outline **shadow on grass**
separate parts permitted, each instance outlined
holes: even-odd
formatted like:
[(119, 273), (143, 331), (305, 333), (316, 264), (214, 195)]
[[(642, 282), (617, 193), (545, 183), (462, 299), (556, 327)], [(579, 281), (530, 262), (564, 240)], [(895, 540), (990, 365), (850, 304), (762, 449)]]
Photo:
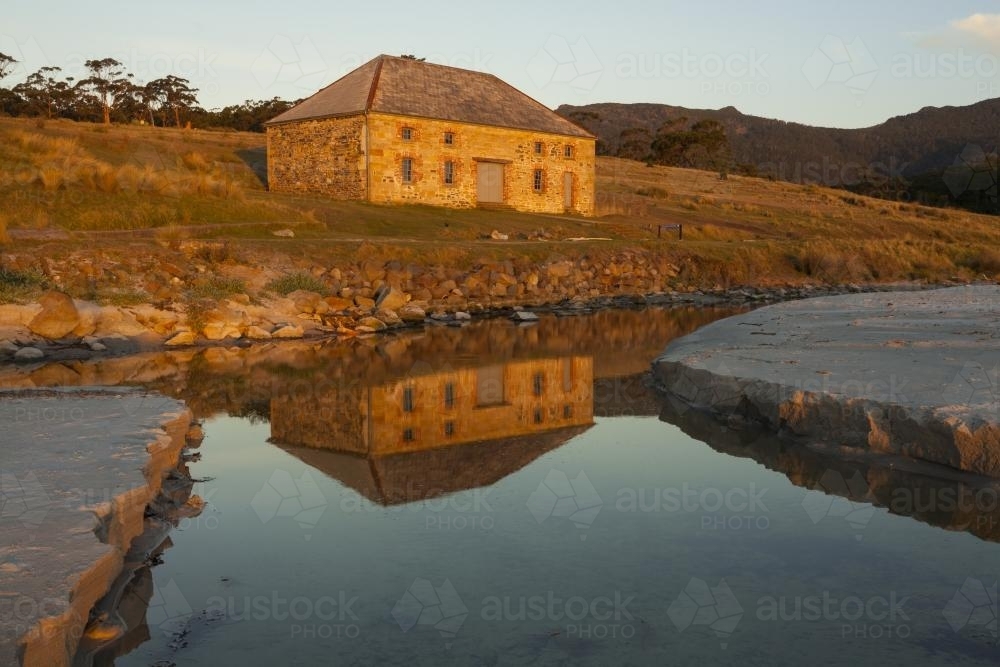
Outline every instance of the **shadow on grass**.
[(262, 185), (267, 189), (267, 168), (266, 147), (261, 147), (237, 150), (236, 154), (253, 172)]

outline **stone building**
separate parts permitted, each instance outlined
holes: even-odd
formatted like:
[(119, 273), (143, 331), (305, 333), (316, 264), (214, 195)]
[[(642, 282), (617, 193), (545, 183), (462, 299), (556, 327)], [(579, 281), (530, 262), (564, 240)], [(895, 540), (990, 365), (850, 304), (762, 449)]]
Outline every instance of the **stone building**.
[(595, 197), (595, 138), (583, 129), (490, 74), (382, 55), (367, 63), (267, 123), (268, 185), (272, 191), (316, 193), (338, 198), (390, 204), (413, 203), (453, 207), (507, 207), (526, 212), (593, 214)]

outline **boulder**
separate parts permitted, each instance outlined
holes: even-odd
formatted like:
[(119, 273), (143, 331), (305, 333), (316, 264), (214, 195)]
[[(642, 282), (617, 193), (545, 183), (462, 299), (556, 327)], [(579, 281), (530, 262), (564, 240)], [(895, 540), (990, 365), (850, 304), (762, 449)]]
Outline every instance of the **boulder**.
[(370, 311), (375, 308), (375, 301), (370, 298), (362, 296), (355, 296), (354, 299), (355, 305), (365, 310)]
[(293, 302), (300, 313), (321, 315), (329, 312), (330, 307), (322, 296), (318, 293), (304, 290), (297, 290), (290, 293), (287, 298)]
[(386, 323), (379, 319), (374, 317), (366, 317), (359, 320), (358, 325), (358, 330), (361, 331), (365, 330), (366, 328), (372, 331), (380, 331), (386, 329), (387, 327)]
[(410, 323), (423, 322), (426, 317), (426, 312), (422, 307), (411, 303), (400, 309), (397, 313), (401, 320), (404, 322)]
[(198, 336), (192, 331), (181, 331), (165, 342), (165, 345), (171, 347), (195, 345)]
[(50, 291), (43, 295), (39, 300), (42, 309), (28, 324), (29, 329), (34, 333), (47, 339), (59, 339), (71, 334), (80, 323), (80, 318), (73, 300), (70, 296), (62, 292)]
[(298, 339), (304, 337), (304, 331), (301, 326), (293, 325), (284, 325), (271, 332), (271, 337), (277, 339)]
[(117, 335), (128, 337), (133, 337), (148, 333), (148, 329), (139, 323), (131, 313), (116, 307), (108, 307), (101, 308), (101, 315), (96, 329), (93, 333), (96, 337), (105, 338)]
[(347, 298), (332, 296), (324, 298), (331, 311), (340, 312), (344, 311), (354, 306), (353, 300)]
[(473, 319), (470, 313), (462, 311), (456, 311), (454, 314), (455, 319), (459, 321), (467, 321)]
[(289, 229), (283, 229), (272, 232), (272, 235), (279, 238), (294, 238), (295, 234), (293, 230)]
[(402, 318), (394, 311), (385, 309), (376, 311), (375, 317), (383, 322), (388, 326), (396, 326), (402, 324)]
[(99, 325), (104, 309), (97, 304), (87, 301), (73, 301), (77, 310), (79, 322), (72, 332), (74, 336), (84, 337), (88, 337), (96, 331)]
[(382, 291), (375, 303), (376, 307), (381, 310), (397, 310), (401, 308), (410, 301), (410, 296), (401, 291), (391, 287)]
[(272, 333), (258, 326), (251, 326), (246, 329), (245, 336), (246, 338), (252, 340), (268, 340), (272, 338)]
[(528, 311), (516, 311), (510, 318), (516, 322), (534, 322), (538, 321), (538, 317), (535, 313)]
[(10, 341), (6, 340), (0, 340), (0, 358), (7, 357), (11, 357), (15, 355), (19, 349), (17, 345)]
[(33, 361), (42, 359), (45, 355), (40, 349), (33, 347), (25, 347), (19, 349), (14, 355), (14, 361)]
[(41, 311), (41, 307), (37, 304), (24, 305), (14, 304), (0, 304), (0, 326), (12, 326), (16, 327), (25, 326)]
[(202, 334), (207, 340), (214, 341), (220, 341), (227, 338), (238, 339), (242, 337), (242, 327), (234, 323), (222, 321), (210, 322), (203, 327)]

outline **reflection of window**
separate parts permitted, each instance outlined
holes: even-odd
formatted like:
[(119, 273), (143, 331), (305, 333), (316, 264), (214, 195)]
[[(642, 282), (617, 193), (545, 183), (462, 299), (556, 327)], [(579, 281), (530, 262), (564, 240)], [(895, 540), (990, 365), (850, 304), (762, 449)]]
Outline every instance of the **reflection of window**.
[(454, 422), (450, 421), (445, 423), (444, 430), (445, 436), (449, 437), (454, 435), (455, 431), (455, 426)]
[(503, 405), (505, 399), (504, 392), (504, 371), (503, 366), (495, 366), (483, 367), (476, 370), (476, 404), (480, 407)]
[(403, 392), (403, 412), (413, 412), (414, 408), (414, 389), (410, 387), (406, 387)]
[(567, 358), (563, 360), (563, 378), (562, 376), (563, 389), (566, 393), (572, 391), (573, 387), (573, 375), (572, 358)]
[(536, 408), (534, 412), (534, 424), (542, 424), (544, 420), (544, 414), (542, 408)]
[(567, 419), (571, 418), (573, 414), (573, 409), (572, 405), (565, 405), (563, 408), (563, 418)]
[(534, 375), (533, 380), (533, 392), (535, 396), (542, 396), (544, 389), (544, 374), (539, 372)]
[(409, 428), (403, 431), (403, 440), (407, 442), (411, 442), (415, 440), (414, 430)]
[(445, 385), (444, 394), (444, 407), (448, 409), (454, 408), (455, 404), (455, 384), (450, 382)]

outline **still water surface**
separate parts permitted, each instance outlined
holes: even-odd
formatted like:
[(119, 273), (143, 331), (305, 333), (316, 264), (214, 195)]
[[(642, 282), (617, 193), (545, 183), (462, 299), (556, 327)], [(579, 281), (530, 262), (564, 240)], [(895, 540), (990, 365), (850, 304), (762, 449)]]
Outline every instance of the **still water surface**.
[(909, 665), (998, 664), (996, 583), (1000, 568), (1000, 519), (994, 486), (897, 462), (835, 455), (729, 427), (665, 401), (644, 386), (647, 364), (672, 339), (727, 313), (652, 310), (554, 318), (523, 329), (501, 320), (352, 345), (294, 344), (264, 348), (178, 352), (125, 360), (50, 366), (8, 383), (141, 384), (184, 399), (205, 422), (201, 459), (189, 465), (206, 508), (199, 516), (181, 521), (157, 566), (142, 571), (130, 591), (140, 610), (126, 638), (97, 658), (96, 664), (261, 665), (377, 664), (480, 665), (558, 664)]

